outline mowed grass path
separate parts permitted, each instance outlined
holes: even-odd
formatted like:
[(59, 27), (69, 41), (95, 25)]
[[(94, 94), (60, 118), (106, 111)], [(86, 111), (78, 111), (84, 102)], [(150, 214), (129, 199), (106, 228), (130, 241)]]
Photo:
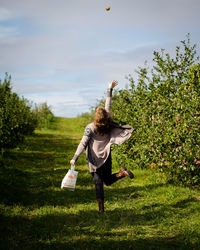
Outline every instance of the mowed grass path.
[[(200, 249), (200, 192), (196, 189), (188, 188), (166, 183), (165, 179), (150, 170), (133, 170), (136, 177), (133, 181), (126, 177), (111, 186), (105, 188), (105, 215), (99, 215), (95, 198), (94, 185), (83, 154), (78, 161), (76, 168), (79, 172), (76, 190), (73, 192), (60, 189), (61, 180), (69, 167), (69, 161), (72, 157), (82, 136), (81, 118), (71, 119), (57, 118), (49, 130), (36, 131), (35, 135), (27, 138), (24, 145), (5, 154), (5, 165), (0, 167), (0, 194), (1, 198), (0, 211), (0, 234), (1, 240), (0, 249), (111, 249)], [(113, 155), (113, 172), (119, 169)]]

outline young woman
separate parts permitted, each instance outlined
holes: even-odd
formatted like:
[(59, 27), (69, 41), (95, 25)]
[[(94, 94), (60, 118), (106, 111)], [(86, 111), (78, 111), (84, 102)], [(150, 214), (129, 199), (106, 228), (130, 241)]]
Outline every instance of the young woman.
[(111, 146), (113, 144), (120, 145), (129, 139), (134, 129), (128, 125), (121, 126), (113, 122), (111, 116), (111, 106), (112, 92), (113, 88), (117, 85), (117, 81), (115, 80), (109, 84), (109, 88), (107, 92), (107, 96), (105, 106), (105, 108), (100, 106), (96, 108), (94, 115), (94, 121), (86, 126), (84, 134), (72, 160), (70, 162), (71, 165), (74, 165), (77, 160), (84, 150), (86, 149), (86, 153), (88, 162), (89, 169), (93, 178), (95, 186), (96, 194), (96, 198), (98, 202), (99, 209), (99, 213), (104, 213), (104, 184), (109, 185), (126, 176), (130, 177), (131, 179), (134, 177), (133, 173), (123, 166), (120, 169), (119, 173), (112, 174)]

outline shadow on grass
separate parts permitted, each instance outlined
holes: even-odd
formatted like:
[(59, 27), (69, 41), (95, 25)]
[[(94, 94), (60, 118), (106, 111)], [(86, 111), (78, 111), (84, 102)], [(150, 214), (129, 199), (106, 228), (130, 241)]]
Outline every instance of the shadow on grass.
[(51, 134), (34, 134), (33, 136), (26, 138), (26, 139), (25, 143), (20, 147), (23, 149), (34, 151), (47, 152), (61, 152), (66, 153), (66, 150), (74, 151), (76, 148), (78, 144), (76, 139), (69, 138), (65, 135), (61, 135), (55, 134), (57, 135)]
[[(78, 214), (62, 214), (39, 216), (35, 216), (28, 218), (21, 216), (10, 217), (8, 216), (0, 216), (1, 222), (1, 236), (2, 240), (0, 245), (1, 249), (81, 249), (198, 249), (199, 246), (191, 243), (186, 240), (183, 235), (177, 235), (173, 237), (161, 237), (157, 236), (153, 237), (148, 236), (138, 222), (142, 220), (132, 211), (129, 212), (135, 216), (134, 222), (127, 219), (128, 225), (135, 226), (135, 231), (125, 230), (121, 230), (124, 225), (122, 221), (115, 217), (115, 212), (107, 212), (106, 215), (98, 215), (96, 211), (91, 211), (82, 211)], [(139, 232), (144, 236), (141, 239), (136, 237)], [(199, 237), (198, 232), (192, 236)], [(113, 219), (115, 219), (115, 224), (113, 223)]]
[(62, 178), (63, 178), (69, 168), (69, 162), (73, 155), (76, 149), (78, 144), (76, 140), (70, 139), (65, 136), (62, 136), (50, 134), (36, 134), (27, 138), (24, 145), (19, 149), (11, 150), (4, 153), (3, 165), (0, 169), (0, 189), (1, 201), (5, 204), (19, 204), (23, 205), (38, 204), (38, 205), (47, 204), (57, 205), (65, 204), (66, 195), (63, 191), (57, 192), (49, 190), (51, 189), (60, 188)]

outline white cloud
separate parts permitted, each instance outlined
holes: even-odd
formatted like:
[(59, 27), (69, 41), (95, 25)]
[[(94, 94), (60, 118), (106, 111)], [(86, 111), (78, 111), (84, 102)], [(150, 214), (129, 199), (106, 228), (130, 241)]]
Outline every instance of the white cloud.
[(10, 10), (6, 8), (1, 8), (0, 6), (0, 22), (3, 21), (5, 21), (13, 18), (13, 14)]

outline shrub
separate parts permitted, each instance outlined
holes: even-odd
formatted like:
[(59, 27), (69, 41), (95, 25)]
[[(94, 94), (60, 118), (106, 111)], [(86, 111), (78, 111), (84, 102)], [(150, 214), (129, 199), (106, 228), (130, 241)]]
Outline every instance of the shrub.
[(0, 150), (8, 148), (13, 148), (23, 141), (25, 135), (31, 134), (34, 130), (37, 124), (36, 118), (34, 114), (31, 110), (31, 106), (27, 100), (23, 98), (19, 98), (19, 96), (15, 93), (13, 93), (10, 84), (11, 78), (7, 73), (3, 83), (0, 79)]

